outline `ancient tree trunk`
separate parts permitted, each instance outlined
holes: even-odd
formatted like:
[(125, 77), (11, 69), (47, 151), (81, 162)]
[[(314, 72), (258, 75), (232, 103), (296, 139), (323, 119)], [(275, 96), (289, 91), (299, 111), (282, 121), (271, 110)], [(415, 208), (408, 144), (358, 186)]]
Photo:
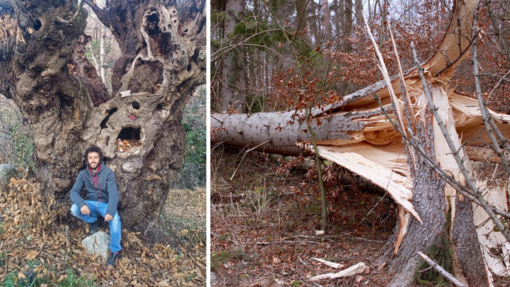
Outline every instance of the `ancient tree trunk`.
[[(404, 125), (413, 126), (414, 132), (429, 157), (459, 180), (463, 180), (437, 123), (428, 106), (421, 80), (415, 69), (405, 73), (403, 85), (398, 78), (393, 78), (389, 86), (384, 82), (380, 82), (343, 98), (341, 102), (313, 110), (312, 115), (313, 121), (321, 121), (314, 128), (318, 138), (318, 151), (321, 157), (337, 163), (386, 190), (398, 205), (399, 222), (381, 255), (380, 261), (386, 261), (393, 276), (390, 286), (409, 286), (416, 278), (422, 261), (415, 252), (434, 253), (437, 249), (449, 258), (451, 271), (457, 279), (473, 286), (486, 286), (491, 279), (490, 272), (506, 272), (503, 260), (492, 260), (489, 250), (502, 244), (500, 233), (491, 232), (492, 224), (481, 207), (474, 211), (470, 202), (457, 194), (453, 188), (443, 183), (426, 162), (424, 156), (411, 149), (405, 149), (401, 136), (383, 113), (373, 95), (378, 96), (384, 109), (394, 118), (395, 108), (400, 111)], [(455, 4), (455, 14), (437, 53), (422, 65), (428, 72), (427, 80), (432, 92), (432, 98), (456, 145), (463, 155), (473, 160), (494, 160), (493, 154), (471, 139), (479, 138), (479, 143), (490, 141), (482, 123), (477, 100), (451, 91), (447, 84), (453, 73), (455, 66), (462, 60), (468, 48), (475, 1), (460, 1)], [(260, 150), (289, 154), (299, 154), (302, 149), (312, 151), (310, 144), (311, 140), (302, 121), (303, 114), (298, 111), (282, 113), (262, 113), (251, 115), (212, 115), (213, 140), (236, 146), (259, 146)], [(506, 201), (507, 193), (499, 187), (490, 187), (488, 201), (495, 204)], [(500, 122), (499, 127), (506, 137), (510, 137), (510, 129), (506, 126), (510, 121), (510, 115), (496, 114)], [(400, 102), (408, 100), (414, 113), (404, 112), (401, 104), (395, 105), (390, 96), (392, 88)], [(477, 185), (482, 189), (487, 183), (478, 179)], [(403, 100), (402, 86), (405, 86), (408, 96)], [(461, 147), (461, 139), (472, 146)], [(468, 37), (455, 37), (460, 33)]]
[[(244, 83), (245, 83), (246, 73), (244, 65), (244, 56), (243, 49), (238, 48), (226, 54), (223, 60), (222, 75), (222, 110), (226, 111), (228, 106), (230, 106), (236, 110), (244, 111), (246, 107), (246, 99)], [(234, 27), (237, 23), (238, 18), (245, 10), (245, 0), (228, 0), (225, 9), (225, 28), (224, 36), (227, 43), (232, 36), (231, 33), (234, 32)]]
[[(123, 54), (115, 63), (112, 79), (113, 93), (109, 94), (94, 67), (85, 57), (85, 47), (90, 37), (83, 34), (87, 18), (86, 10), (75, 1), (12, 1), (14, 6), (9, 17), (15, 20), (18, 37), (0, 37), (0, 92), (15, 101), (33, 130), (35, 149), (34, 155), (39, 179), (44, 187), (41, 192), (47, 197), (54, 197), (61, 202), (69, 202), (69, 192), (82, 165), (82, 153), (89, 145), (97, 145), (103, 149), (107, 164), (115, 173), (120, 194), (118, 210), (125, 228), (143, 231), (149, 239), (158, 240), (158, 224), (148, 224), (158, 218), (159, 211), (177, 171), (181, 168), (185, 154), (185, 136), (181, 121), (185, 99), (197, 85), (205, 83), (205, 1), (170, 2), (166, 1), (143, 2), (119, 0), (111, 0), (102, 10), (90, 1), (84, 0), (94, 10), (100, 21), (112, 31)], [(117, 146), (118, 140), (130, 142), (129, 148)], [(162, 236), (159, 241), (169, 237)]]

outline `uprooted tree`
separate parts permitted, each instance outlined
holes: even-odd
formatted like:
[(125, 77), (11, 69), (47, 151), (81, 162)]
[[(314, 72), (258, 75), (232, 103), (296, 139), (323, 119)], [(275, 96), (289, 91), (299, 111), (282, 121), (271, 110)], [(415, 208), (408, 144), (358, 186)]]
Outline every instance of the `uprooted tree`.
[[(185, 134), (181, 123), (185, 101), (197, 85), (205, 84), (206, 58), (206, 22), (205, 1), (132, 1), (118, 0), (108, 1), (103, 9), (88, 0), (37, 1), (16, 0), (0, 2), (0, 93), (14, 100), (33, 131), (34, 157), (38, 178), (42, 184), (41, 192), (45, 198), (53, 198), (58, 202), (68, 202), (70, 190), (82, 165), (82, 153), (89, 145), (97, 145), (104, 151), (107, 164), (115, 173), (121, 198), (118, 208), (124, 228), (140, 231), (153, 241), (177, 242), (176, 237), (161, 236), (161, 230), (156, 222), (172, 181), (183, 163), (185, 152)], [(111, 80), (114, 92), (109, 93), (94, 67), (85, 57), (85, 47), (90, 38), (83, 33), (88, 15), (84, 5), (89, 5), (103, 24), (111, 30), (123, 54), (115, 63)], [(129, 141), (130, 147), (117, 148), (118, 139)]]
[[(505, 276), (509, 265), (508, 231), (496, 227), (503, 220), (493, 214), (508, 216), (508, 198), (505, 185), (491, 185), (486, 178), (476, 174), (475, 161), (491, 161), (505, 164), (506, 159), (499, 157), (493, 149), (487, 146), (493, 137), (484, 124), (484, 110), (477, 99), (455, 92), (449, 84), (456, 66), (466, 57), (477, 34), (472, 28), (477, 1), (456, 1), (448, 30), (433, 56), (418, 68), (412, 69), (398, 76), (374, 84), (345, 97), (337, 103), (312, 109), (312, 127), (318, 139), (318, 152), (321, 157), (336, 163), (378, 185), (388, 193), (398, 205), (398, 223), (379, 260), (387, 262), (393, 277), (390, 286), (407, 286), (413, 282), (422, 262), (416, 252), (435, 253), (440, 249), (448, 258), (453, 275), (460, 281), (471, 286), (486, 286), (492, 284), (492, 273)], [(293, 155), (302, 154), (303, 150), (313, 151), (310, 144), (312, 140), (305, 121), (296, 120), (305, 116), (302, 110), (276, 113), (236, 114), (212, 114), (213, 140), (229, 145), (241, 147), (257, 147), (266, 152)], [(508, 128), (509, 116), (486, 110), (497, 120), (495, 125), (506, 139), (510, 137)], [(483, 198), (475, 197), (482, 194), (465, 192), (471, 182), (477, 191), (483, 191)], [(455, 155), (460, 157), (464, 171), (456, 161)], [(403, 140), (403, 135), (414, 139), (414, 141)], [(504, 145), (507, 140), (501, 138), (499, 144)], [(487, 201), (486, 209), (482, 208), (483, 201)], [(441, 130), (441, 126), (447, 131), (447, 135)], [(432, 111), (432, 102), (436, 108)]]

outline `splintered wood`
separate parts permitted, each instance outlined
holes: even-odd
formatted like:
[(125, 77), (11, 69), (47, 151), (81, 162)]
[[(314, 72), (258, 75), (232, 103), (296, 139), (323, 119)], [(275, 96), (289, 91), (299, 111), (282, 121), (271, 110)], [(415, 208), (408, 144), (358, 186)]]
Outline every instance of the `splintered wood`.
[[(486, 267), (495, 274), (499, 276), (510, 276), (510, 264), (509, 259), (510, 253), (510, 245), (502, 234), (498, 232), (495, 226), (485, 211), (480, 207), (473, 203), (473, 214), (474, 222), (480, 243)], [(496, 207), (506, 211), (508, 211), (508, 192), (509, 185), (508, 183), (501, 186), (489, 186), (487, 180), (480, 180), (475, 183), (481, 190), (485, 190), (484, 195), (485, 199)]]
[[(356, 147), (365, 147), (357, 150), (352, 147), (343, 148), (342, 146), (337, 147), (319, 146), (318, 149), (320, 156), (334, 162), (369, 180), (387, 191), (397, 203), (414, 216), (417, 220), (421, 222), (421, 220), (414, 208), (411, 202), (412, 196), (412, 183), (410, 178), (397, 173), (394, 168), (398, 165), (399, 157), (403, 152), (397, 154), (382, 150), (374, 146), (366, 145), (356, 145)], [(369, 159), (377, 159), (377, 162)], [(404, 160), (407, 156), (403, 156)]]
[[(481, 145), (489, 140), (483, 124), (479, 105), (477, 100), (448, 90), (448, 82), (453, 73), (455, 64), (451, 65), (445, 60), (444, 55), (458, 62), (464, 57), (469, 45), (466, 39), (455, 39), (453, 33), (446, 35), (438, 52), (424, 65), (430, 86), (431, 99), (436, 107), (439, 118), (427, 116), (429, 105), (422, 83), (415, 70), (391, 82), (380, 56), (380, 69), (384, 76), (387, 85), (376, 92), (384, 109), (388, 111), (391, 103), (393, 108), (390, 119), (375, 115), (371, 117), (362, 116), (370, 109), (374, 109), (374, 101), (366, 97), (348, 104), (352, 108), (342, 112), (359, 114), (364, 127), (359, 130), (348, 132), (348, 139), (319, 141), (318, 151), (320, 156), (336, 163), (363, 177), (387, 191), (398, 205), (399, 227), (394, 249), (395, 255), (406, 234), (411, 215), (421, 222), (420, 218), (412, 204), (412, 179), (400, 133), (396, 133), (394, 126), (389, 124), (390, 120), (408, 133), (405, 128), (411, 124), (403, 121), (402, 104), (402, 92), (396, 84), (401, 80), (406, 88), (408, 108), (416, 112), (406, 119), (429, 128), (431, 123), (434, 156), (438, 166), (451, 175), (463, 185), (465, 180), (438, 121), (442, 121), (455, 149), (463, 160), (468, 172), (474, 172), (468, 159), (497, 162), (501, 161), (496, 155)], [(475, 205), (473, 217), (486, 268), (495, 274), (509, 276), (510, 260), (501, 260), (509, 257), (510, 245), (501, 233), (494, 231), (494, 225), (485, 211)], [(501, 187), (487, 186), (487, 182), (477, 181), (478, 188), (487, 190), (486, 199), (489, 203), (508, 212), (508, 197), (507, 188)], [(444, 193), (446, 205), (446, 212), (450, 211), (452, 226), (455, 219), (456, 209), (456, 197), (463, 202), (464, 198), (451, 185), (445, 185)], [(456, 28), (451, 24), (449, 30), (464, 33), (469, 30), (475, 1), (467, 1), (466, 8), (456, 12), (463, 15), (463, 24)], [(489, 111), (498, 122), (499, 127), (505, 137), (510, 138), (509, 126), (510, 116)], [(456, 277), (463, 282), (467, 281), (458, 268), (458, 260), (455, 255), (453, 264)], [(489, 285), (492, 285), (492, 274), (487, 272)], [(503, 256), (494, 256), (494, 250), (499, 250)], [(375, 52), (379, 51), (374, 40)]]

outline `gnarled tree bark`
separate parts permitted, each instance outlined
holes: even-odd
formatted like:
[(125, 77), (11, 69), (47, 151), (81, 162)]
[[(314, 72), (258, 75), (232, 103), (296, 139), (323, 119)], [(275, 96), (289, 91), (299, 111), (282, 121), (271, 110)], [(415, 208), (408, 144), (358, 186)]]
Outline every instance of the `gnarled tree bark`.
[[(105, 8), (101, 9), (88, 0), (82, 0), (93, 9), (102, 23), (112, 31), (123, 53), (115, 64), (112, 78), (113, 94), (109, 93), (94, 68), (85, 57), (85, 47), (89, 38), (83, 34), (87, 18), (87, 11), (74, 0), (58, 1), (40, 1), (18, 0), (11, 2), (12, 8), (0, 10), (0, 18), (13, 18), (17, 37), (7, 36), (0, 39), (0, 93), (14, 100), (33, 130), (34, 154), (38, 177), (44, 186), (42, 191), (46, 197), (54, 197), (61, 202), (69, 202), (69, 192), (82, 164), (82, 153), (90, 144), (103, 148), (108, 166), (114, 170), (120, 194), (118, 210), (125, 228), (141, 231), (152, 241), (164, 241), (174, 244), (178, 242), (177, 237), (160, 236), (161, 230), (156, 223), (162, 203), (177, 172), (181, 168), (185, 154), (185, 135), (181, 122), (186, 97), (190, 95), (195, 87), (205, 82), (206, 56), (205, 1), (134, 1), (116, 0), (108, 1)], [(118, 148), (116, 144), (117, 139), (130, 141), (131, 145), (127, 150)]]

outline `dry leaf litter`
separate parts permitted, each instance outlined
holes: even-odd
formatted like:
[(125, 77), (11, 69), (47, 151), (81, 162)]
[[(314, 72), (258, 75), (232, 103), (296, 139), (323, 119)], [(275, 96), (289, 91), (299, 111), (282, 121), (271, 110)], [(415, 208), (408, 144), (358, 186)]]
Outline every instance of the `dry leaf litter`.
[[(205, 245), (201, 243), (195, 245), (184, 243), (176, 249), (159, 244), (151, 246), (144, 245), (139, 237), (139, 233), (135, 233), (123, 230), (122, 253), (117, 263), (117, 268), (106, 268), (106, 263), (100, 256), (88, 254), (79, 242), (88, 235), (84, 228), (71, 229), (57, 222), (66, 217), (69, 209), (67, 204), (58, 203), (52, 198), (42, 197), (39, 184), (13, 178), (8, 185), (0, 186), (0, 208), (3, 212), (0, 216), (0, 250), (4, 256), (3, 260), (4, 264), (0, 268), (0, 282), (13, 273), (17, 273), (17, 281), (35, 272), (36, 276), (57, 283), (67, 278), (69, 269), (73, 269), (77, 276), (84, 276), (88, 279), (93, 278), (96, 285), (122, 286), (202, 286), (206, 283), (205, 274), (206, 263)], [(28, 266), (29, 261), (38, 261), (38, 265), (34, 267)]]

